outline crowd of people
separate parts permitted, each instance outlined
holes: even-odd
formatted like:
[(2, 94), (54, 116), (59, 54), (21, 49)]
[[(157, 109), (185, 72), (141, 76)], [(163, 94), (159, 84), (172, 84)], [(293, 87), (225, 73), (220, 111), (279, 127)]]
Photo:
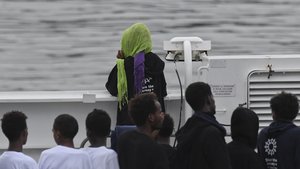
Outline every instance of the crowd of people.
[(28, 134), (25, 114), (20, 111), (14, 111), (8, 112), (3, 115), (1, 124), (2, 130), (9, 142), (8, 149), (0, 157), (0, 169), (200, 169), (300, 169), (300, 128), (293, 123), (299, 111), (299, 103), (297, 97), (293, 94), (284, 92), (274, 95), (269, 102), (272, 112), (273, 121), (270, 125), (259, 132), (259, 120), (257, 114), (248, 108), (238, 107), (233, 111), (231, 119), (231, 132), (232, 142), (225, 143), (226, 130), (215, 118), (216, 108), (215, 101), (209, 84), (202, 82), (194, 82), (185, 89), (185, 99), (193, 110), (193, 114), (175, 134), (176, 146), (171, 146), (170, 138), (174, 131), (174, 122), (171, 116), (165, 112), (163, 97), (167, 95), (165, 78), (163, 73), (164, 63), (156, 54), (152, 53), (152, 43), (149, 29), (143, 24), (137, 23), (125, 30), (121, 42), (121, 50), (118, 51), (116, 65), (112, 70), (108, 78), (106, 85), (107, 90), (114, 96), (118, 97), (117, 118), (116, 128), (129, 125), (131, 130), (111, 137), (115, 145), (114, 149), (107, 148), (107, 139), (111, 134), (111, 118), (105, 110), (95, 109), (86, 116), (86, 133), (90, 146), (83, 148), (75, 148), (73, 140), (77, 133), (79, 128), (77, 121), (74, 117), (68, 114), (62, 114), (56, 117), (53, 123), (53, 138), (58, 146), (42, 151), (38, 162), (23, 153), (23, 147), (26, 143)]
[(239, 107), (233, 111), (231, 119), (231, 133), (232, 141), (228, 143), (225, 142), (226, 131), (223, 126), (219, 124), (215, 117), (215, 102), (209, 85), (202, 82), (195, 82), (188, 86), (185, 92), (186, 100), (195, 112), (176, 133), (175, 136), (178, 143), (175, 147), (170, 145), (170, 138), (174, 130), (174, 122), (171, 116), (163, 112), (157, 96), (153, 93), (145, 93), (137, 95), (128, 101), (129, 116), (135, 125), (136, 129), (125, 132), (118, 137), (116, 151), (107, 147), (106, 141), (111, 132), (111, 118), (105, 110), (95, 109), (86, 116), (86, 134), (91, 146), (83, 148), (75, 148), (73, 140), (77, 133), (79, 128), (77, 121), (74, 117), (68, 114), (62, 114), (56, 117), (53, 123), (53, 138), (58, 146), (42, 151), (38, 163), (30, 157), (22, 153), (23, 147), (26, 143), (28, 134), (25, 114), (20, 111), (13, 111), (5, 113), (1, 120), (2, 131), (9, 141), (8, 149), (0, 157), (0, 169), (7, 169), (120, 169), (194, 169), (198, 168), (211, 169), (296, 169), (300, 167), (299, 160), (300, 128), (293, 124), (299, 110), (299, 105), (297, 97), (290, 93), (281, 92), (272, 97), (270, 104), (274, 121), (258, 134), (259, 122), (257, 114), (250, 109)]

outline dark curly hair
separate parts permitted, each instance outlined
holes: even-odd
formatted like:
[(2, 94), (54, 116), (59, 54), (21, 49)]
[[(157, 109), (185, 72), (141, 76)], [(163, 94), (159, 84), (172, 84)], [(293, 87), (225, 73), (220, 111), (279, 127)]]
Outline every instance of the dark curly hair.
[(191, 107), (194, 111), (198, 111), (202, 109), (207, 101), (208, 97), (213, 95), (212, 94), (211, 89), (209, 85), (203, 82), (195, 82), (191, 84), (187, 87), (187, 88), (185, 92), (185, 96), (186, 100)]
[(92, 131), (92, 135), (99, 137), (105, 137), (109, 136), (111, 129), (110, 131), (111, 123), (111, 119), (109, 115), (108, 115), (106, 111), (99, 109), (95, 109), (90, 113), (89, 113), (86, 119), (86, 127), (91, 133)]
[(72, 116), (68, 114), (62, 114), (58, 116), (57, 116), (54, 121), (53, 128), (54, 130), (59, 131), (64, 138), (73, 139), (76, 135), (78, 131), (78, 123), (76, 119)]
[(136, 125), (137, 126), (141, 126), (145, 124), (149, 114), (155, 112), (157, 108), (155, 104), (155, 102), (158, 102), (156, 95), (153, 93), (145, 93), (136, 96), (129, 101), (129, 103), (128, 107), (129, 113), (133, 120)]
[(19, 138), (21, 134), (27, 127), (26, 121), (27, 117), (23, 112), (19, 111), (12, 111), (4, 114), (2, 119), (2, 123), (1, 127), (4, 134), (8, 139), (11, 142), (15, 141)]
[(270, 104), (272, 111), (275, 115), (276, 117), (274, 118), (278, 119), (289, 120), (291, 121), (295, 119), (299, 111), (299, 105), (298, 98), (294, 95), (290, 93), (282, 92), (281, 93), (276, 95), (270, 100)]

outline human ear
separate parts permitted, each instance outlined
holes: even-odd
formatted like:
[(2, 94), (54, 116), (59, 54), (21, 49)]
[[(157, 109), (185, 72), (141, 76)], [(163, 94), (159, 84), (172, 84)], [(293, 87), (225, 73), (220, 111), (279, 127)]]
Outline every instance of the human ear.
[(58, 130), (54, 130), (53, 128), (53, 136), (56, 141), (59, 140), (60, 136), (60, 132)]
[(22, 133), (23, 138), (24, 142), (24, 144), (26, 144), (28, 136), (28, 129), (26, 128)]
[(154, 116), (151, 112), (148, 116), (148, 120), (151, 122), (155, 121), (154, 120)]

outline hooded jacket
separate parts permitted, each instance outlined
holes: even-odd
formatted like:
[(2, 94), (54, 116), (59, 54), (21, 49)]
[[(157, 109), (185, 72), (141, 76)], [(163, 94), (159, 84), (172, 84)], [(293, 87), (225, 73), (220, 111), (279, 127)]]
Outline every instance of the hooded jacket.
[(256, 148), (258, 131), (259, 125), (259, 121), (257, 115), (249, 109), (240, 107), (233, 112), (231, 119), (231, 136), (233, 141), (228, 144), (227, 145), (230, 157), (232, 169), (263, 169), (262, 162), (258, 155), (254, 150)]
[[(157, 96), (162, 108), (163, 113), (165, 110), (164, 101), (163, 97), (167, 96), (166, 83), (163, 71), (165, 64), (156, 54), (150, 52), (145, 54), (144, 69), (144, 82), (142, 88), (142, 92), (140, 93), (154, 92)], [(124, 64), (127, 80), (128, 95), (128, 99), (133, 98), (135, 94), (134, 83), (134, 57), (126, 57), (124, 60)], [(118, 96), (117, 81), (117, 66), (115, 66), (110, 73), (106, 84), (106, 88), (112, 96)], [(117, 120), (117, 125), (129, 125), (133, 123), (129, 116), (127, 108), (128, 108), (128, 103), (122, 105), (120, 110), (118, 107)]]
[(218, 123), (213, 115), (209, 115), (209, 113), (196, 112), (192, 117), (188, 119), (184, 126), (176, 133), (176, 138), (178, 141), (176, 153), (173, 168), (180, 169), (230, 169), (230, 162), (228, 153), (224, 137), (226, 133), (225, 129)]
[(277, 169), (300, 169), (300, 128), (298, 127), (290, 121), (283, 121), (279, 120), (272, 123), (266, 128), (261, 131), (258, 138), (258, 150), (260, 155), (264, 161), (265, 168), (270, 169), (276, 168)]

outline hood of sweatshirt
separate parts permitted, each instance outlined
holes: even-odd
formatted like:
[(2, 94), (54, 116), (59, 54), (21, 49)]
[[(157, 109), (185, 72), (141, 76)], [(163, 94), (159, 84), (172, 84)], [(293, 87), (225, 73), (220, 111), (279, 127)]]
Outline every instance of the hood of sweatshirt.
[(255, 112), (249, 109), (240, 107), (236, 109), (235, 109), (232, 115), (231, 120), (231, 136), (233, 140), (244, 144), (253, 149), (256, 147), (259, 125), (259, 121), (258, 117)]
[(195, 141), (195, 137), (199, 131), (200, 130), (208, 126), (214, 126), (220, 130), (224, 137), (226, 135), (226, 131), (225, 128), (218, 123), (213, 115), (208, 114), (210, 113), (196, 112), (192, 117), (188, 119), (184, 126), (175, 134), (176, 138), (178, 141), (178, 146), (185, 145), (187, 151), (190, 147), (188, 146), (192, 146), (191, 142)]
[(272, 122), (267, 130), (267, 134), (272, 137), (275, 137), (279, 135), (289, 129), (296, 127), (297, 126), (290, 121), (286, 121), (278, 120), (280, 121), (276, 121)]

